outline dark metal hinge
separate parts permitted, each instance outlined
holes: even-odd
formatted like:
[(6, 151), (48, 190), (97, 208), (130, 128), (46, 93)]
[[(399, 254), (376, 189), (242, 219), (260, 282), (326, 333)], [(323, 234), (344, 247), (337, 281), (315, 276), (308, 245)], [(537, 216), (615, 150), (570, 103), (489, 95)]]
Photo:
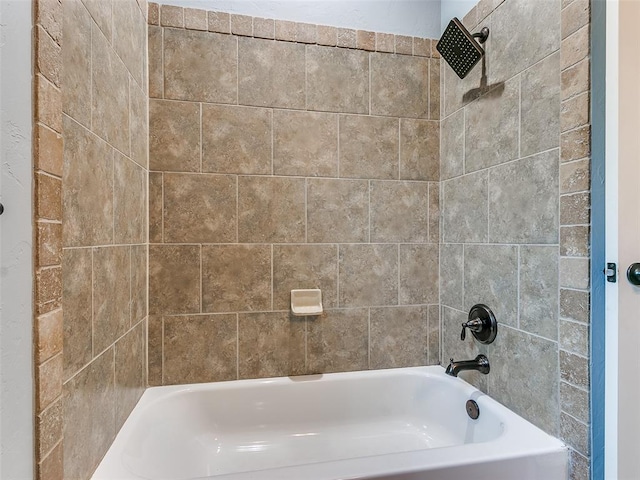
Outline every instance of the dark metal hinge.
[(606, 269), (602, 272), (607, 276), (607, 281), (613, 283), (617, 282), (617, 267), (616, 263), (607, 263)]

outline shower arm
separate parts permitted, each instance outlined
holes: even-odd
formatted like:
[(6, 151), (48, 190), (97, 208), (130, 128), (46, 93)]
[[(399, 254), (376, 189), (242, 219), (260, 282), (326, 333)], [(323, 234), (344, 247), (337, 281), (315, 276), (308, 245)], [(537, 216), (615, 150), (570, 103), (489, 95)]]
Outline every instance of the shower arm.
[(472, 34), (473, 39), (474, 38), (478, 38), (478, 40), (480, 44), (484, 44), (486, 41), (489, 35), (489, 28), (487, 27), (483, 27), (480, 32), (479, 32)]

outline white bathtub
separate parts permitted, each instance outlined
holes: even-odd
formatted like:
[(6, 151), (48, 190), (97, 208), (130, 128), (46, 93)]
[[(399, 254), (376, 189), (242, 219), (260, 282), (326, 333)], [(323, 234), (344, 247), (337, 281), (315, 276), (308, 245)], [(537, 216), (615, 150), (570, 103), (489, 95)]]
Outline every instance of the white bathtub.
[[(566, 480), (568, 476), (568, 453), (564, 445), (463, 381), (446, 375), (441, 367), (436, 366), (219, 383), (150, 388), (143, 395), (93, 476), (95, 480), (153, 479), (182, 480), (193, 479), (276, 480), (380, 479), (427, 480)], [(474, 399), (480, 407), (480, 417), (473, 421), (465, 411), (467, 399)]]

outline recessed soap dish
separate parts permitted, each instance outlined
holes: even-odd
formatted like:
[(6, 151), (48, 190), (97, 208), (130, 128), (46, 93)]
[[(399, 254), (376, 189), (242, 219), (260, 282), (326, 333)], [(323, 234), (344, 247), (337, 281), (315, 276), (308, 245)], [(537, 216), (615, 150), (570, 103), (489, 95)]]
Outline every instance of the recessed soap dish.
[(322, 298), (321, 289), (297, 289), (295, 290), (291, 290), (291, 309), (294, 316), (308, 316), (319, 315), (323, 313)]

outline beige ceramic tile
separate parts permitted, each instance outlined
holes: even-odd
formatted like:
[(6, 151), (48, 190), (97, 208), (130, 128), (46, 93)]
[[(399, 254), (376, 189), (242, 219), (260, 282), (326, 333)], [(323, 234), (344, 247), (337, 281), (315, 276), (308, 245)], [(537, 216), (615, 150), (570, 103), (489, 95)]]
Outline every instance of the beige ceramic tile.
[(64, 18), (63, 7), (59, 1), (55, 0), (42, 0), (37, 3), (34, 13), (35, 22), (41, 25), (48, 33), (52, 37), (56, 43), (61, 44), (63, 24), (62, 18)]
[(590, 211), (591, 207), (590, 196), (591, 195), (587, 192), (570, 195), (564, 195), (560, 197), (560, 221), (561, 225), (575, 225), (586, 224), (590, 222)]
[(36, 357), (38, 363), (42, 363), (48, 360), (55, 355), (61, 353), (63, 349), (64, 335), (62, 314), (62, 310), (58, 309), (38, 317), (36, 321)]
[(589, 93), (586, 92), (562, 103), (560, 115), (560, 123), (561, 131), (563, 132), (580, 127), (590, 122), (590, 104)]
[(149, 198), (149, 243), (163, 243), (163, 174), (156, 172), (149, 172), (149, 188), (148, 192)]
[(92, 19), (80, 0), (70, 0), (63, 3), (65, 47), (62, 51), (62, 60), (64, 67), (62, 71), (62, 79), (64, 84), (63, 93), (63, 111), (84, 125), (89, 127), (91, 123), (91, 72), (91, 31)]
[(148, 144), (149, 134), (148, 111), (149, 113), (148, 97), (147, 93), (138, 87), (132, 79), (130, 82), (130, 108), (131, 112), (130, 121), (131, 153), (131, 159), (147, 170), (148, 166), (148, 158), (149, 148)]
[(570, 193), (590, 190), (590, 163), (589, 159), (584, 159), (576, 161), (562, 164), (560, 167), (560, 189), (561, 193)]
[(275, 38), (275, 21), (272, 19), (254, 17), (253, 22), (253, 35), (258, 38), (272, 39)]
[(163, 30), (161, 27), (149, 26), (148, 31), (148, 65), (149, 87), (149, 96), (152, 98), (163, 98), (164, 92), (164, 76), (163, 71), (162, 44)]
[(253, 35), (253, 21), (251, 16), (234, 14), (230, 14), (230, 23), (231, 33), (235, 35), (249, 36), (249, 37)]
[(438, 181), (440, 169), (440, 127), (438, 122), (420, 120), (402, 119), (400, 125), (400, 178), (410, 180), (423, 180)]
[(62, 225), (58, 223), (50, 223), (38, 222), (36, 225), (36, 248), (37, 246), (36, 259), (37, 264), (39, 267), (57, 265), (61, 263), (62, 249)]
[(428, 235), (428, 184), (424, 182), (408, 182), (372, 181), (370, 193), (370, 211), (371, 241), (385, 243), (423, 243), (427, 241)]
[(429, 194), (428, 231), (428, 239), (429, 243), (439, 243), (441, 238), (440, 219), (441, 215), (440, 200), (440, 183), (432, 182), (429, 185)]
[(185, 29), (205, 31), (209, 30), (208, 29), (207, 18), (207, 11), (205, 10), (193, 8), (185, 8), (184, 13)]
[(560, 139), (561, 151), (561, 162), (568, 162), (574, 160), (581, 159), (590, 155), (591, 130), (589, 125), (562, 134)]
[(157, 386), (162, 385), (163, 339), (163, 316), (148, 316), (147, 349), (147, 365), (148, 386)]
[(412, 37), (408, 36), (399, 35), (395, 35), (395, 52), (399, 54), (412, 55), (413, 47), (413, 41)]
[(63, 145), (62, 136), (50, 129), (39, 124), (34, 126), (35, 137), (34, 148), (34, 160), (36, 168), (52, 175), (61, 177), (63, 170)]
[(221, 312), (267, 310), (271, 308), (271, 268), (272, 263), (270, 245), (226, 245), (222, 246), (206, 245), (203, 248), (202, 278), (203, 312)]
[(337, 46), (337, 34), (338, 30), (336, 27), (321, 25), (317, 25), (317, 43), (320, 45), (333, 46)]
[(375, 51), (376, 43), (375, 33), (370, 31), (357, 30), (356, 41), (357, 39), (357, 48), (360, 49), (370, 51)]
[(141, 322), (115, 344), (115, 411), (116, 428), (118, 429), (122, 426), (146, 388), (146, 331), (144, 322)]
[(61, 132), (62, 126), (63, 101), (61, 91), (50, 82), (43, 75), (36, 75), (35, 80), (35, 96), (34, 100), (35, 116), (39, 121), (57, 132)]
[(160, 19), (160, 5), (156, 3), (148, 2), (148, 9), (147, 13), (148, 23), (151, 27), (151, 25), (155, 26), (159, 25)]
[(62, 394), (63, 376), (63, 363), (62, 354), (60, 353), (43, 364), (37, 367), (37, 385), (36, 408), (39, 413), (50, 405)]
[(150, 245), (149, 250), (149, 314), (167, 314), (196, 313), (200, 311), (200, 247), (191, 245), (174, 246), (170, 245)]
[(45, 311), (37, 311), (37, 314), (42, 314), (53, 310), (59, 308), (59, 304), (62, 294), (62, 268), (57, 266), (55, 267), (47, 267), (38, 270), (35, 277), (35, 300), (36, 304), (52, 303), (51, 308)]
[(120, 0), (113, 3), (113, 46), (117, 55), (121, 58), (128, 70), (140, 87), (143, 83), (144, 55), (146, 31), (146, 22), (136, 0)]
[(60, 222), (62, 219), (62, 184), (60, 179), (41, 173), (35, 173), (35, 180), (36, 199), (35, 206), (35, 216), (40, 219), (49, 220)]
[(58, 399), (48, 408), (37, 416), (35, 420), (36, 452), (39, 458), (44, 457), (46, 453), (50, 451), (61, 439), (64, 431), (64, 412), (62, 404), (62, 399)]
[(200, 171), (200, 107), (197, 103), (151, 100), (149, 106), (149, 166), (151, 170), (186, 171)]
[(589, 89), (590, 77), (590, 64), (589, 59), (584, 59), (575, 65), (562, 71), (561, 76), (561, 91), (562, 99), (565, 100), (575, 95), (585, 92)]
[(574, 257), (585, 257), (589, 256), (590, 250), (590, 226), (568, 226), (560, 228), (560, 255)]
[(147, 299), (148, 295), (147, 288), (147, 269), (148, 245), (134, 245), (131, 248), (131, 320), (131, 326), (147, 317)]
[(431, 59), (429, 62), (430, 66), (429, 81), (429, 118), (433, 120), (440, 120), (441, 100), (440, 102), (441, 95), (440, 90), (441, 86), (440, 61), (439, 59)]
[(370, 314), (371, 341), (370, 346), (370, 368), (392, 368), (425, 365), (427, 361), (427, 307), (392, 307), (390, 308), (372, 308)]
[(147, 179), (144, 169), (116, 151), (114, 161), (114, 205), (114, 242), (119, 244), (132, 243), (142, 243), (146, 241), (147, 235)]
[(170, 5), (160, 5), (160, 24), (163, 26), (169, 27), (184, 28), (184, 8), (182, 7)]
[(338, 28), (337, 33), (337, 46), (345, 48), (356, 48), (357, 41), (356, 34), (356, 30), (352, 29), (344, 28)]
[(102, 32), (105, 37), (110, 41), (112, 37), (112, 30), (113, 22), (112, 7), (110, 3), (99, 0), (82, 0), (85, 6)]
[(430, 57), (431, 55), (431, 39), (427, 38), (413, 37), (413, 54), (417, 56)]
[(399, 264), (399, 303), (403, 305), (428, 304), (436, 304), (439, 300), (439, 249), (437, 244), (428, 244), (418, 245), (400, 245)]
[(576, 32), (563, 40), (560, 51), (561, 61), (561, 66), (563, 70), (574, 65), (589, 55), (589, 50), (590, 46), (589, 42), (590, 36), (589, 32), (590, 26), (586, 25)]
[(376, 50), (380, 52), (384, 52), (393, 53), (395, 52), (395, 38), (393, 34), (383, 33), (376, 33)]
[(208, 14), (208, 27), (209, 31), (213, 32), (224, 33), (230, 33), (230, 17), (229, 13), (209, 11)]

